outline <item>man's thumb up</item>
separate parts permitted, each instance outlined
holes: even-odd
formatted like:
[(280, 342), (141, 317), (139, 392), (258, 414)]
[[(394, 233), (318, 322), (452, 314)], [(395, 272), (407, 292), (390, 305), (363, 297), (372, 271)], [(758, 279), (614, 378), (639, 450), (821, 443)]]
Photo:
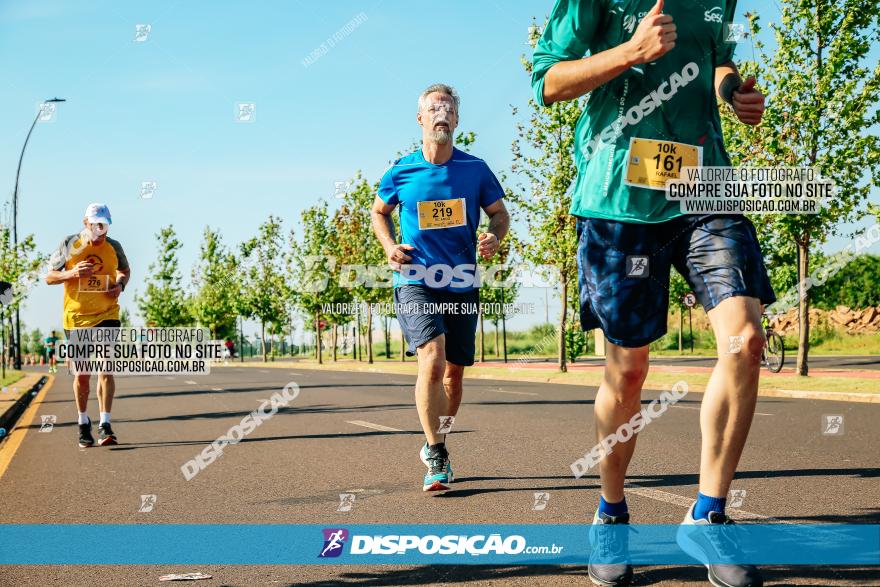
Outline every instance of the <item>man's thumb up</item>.
[(662, 14), (664, 5), (664, 0), (657, 0), (657, 1), (650, 11), (649, 10), (648, 15), (655, 15)]

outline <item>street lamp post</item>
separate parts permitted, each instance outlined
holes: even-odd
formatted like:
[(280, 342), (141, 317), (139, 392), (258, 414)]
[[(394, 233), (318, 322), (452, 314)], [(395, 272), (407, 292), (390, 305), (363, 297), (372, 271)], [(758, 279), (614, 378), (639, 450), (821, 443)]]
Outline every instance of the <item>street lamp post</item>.
[[(26, 137), (19, 159), (13, 196), (13, 249), (16, 261), (18, 263), (17, 252), (17, 224), (18, 202), (19, 181), (22, 163), (26, 148), (32, 133), (40, 117), (43, 113), (43, 104), (65, 102), (65, 99), (55, 98), (43, 101)], [(21, 338), (19, 308), (16, 303), (15, 316), (15, 369), (21, 369)]]

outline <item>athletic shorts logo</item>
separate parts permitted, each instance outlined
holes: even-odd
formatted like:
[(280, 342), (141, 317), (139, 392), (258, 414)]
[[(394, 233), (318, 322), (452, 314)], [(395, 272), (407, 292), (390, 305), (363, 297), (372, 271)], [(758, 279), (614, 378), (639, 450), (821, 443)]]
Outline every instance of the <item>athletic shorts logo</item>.
[(722, 23), (722, 11), (721, 7), (716, 6), (709, 10), (705, 11), (704, 15), (705, 19), (705, 22), (709, 22)]
[(345, 529), (323, 529), (324, 540), (322, 549), (318, 558), (333, 558), (338, 557), (342, 553), (345, 541), (349, 538), (349, 532)]

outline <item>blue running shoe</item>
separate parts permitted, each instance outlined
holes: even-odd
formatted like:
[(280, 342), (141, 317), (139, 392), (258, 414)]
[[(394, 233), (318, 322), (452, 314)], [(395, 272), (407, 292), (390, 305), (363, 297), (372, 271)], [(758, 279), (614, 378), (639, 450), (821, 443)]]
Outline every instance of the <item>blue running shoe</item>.
[[(732, 532), (725, 532), (735, 523), (724, 514), (713, 511), (709, 512), (708, 519), (693, 519), (695, 502), (688, 511), (677, 533), (677, 542), (684, 551), (707, 567), (709, 582), (716, 587), (763, 587), (763, 581), (759, 568), (749, 564), (718, 564), (713, 561), (724, 560), (733, 563), (742, 558), (741, 550), (737, 545)], [(700, 531), (700, 527), (712, 526), (718, 529), (714, 531)]]
[(445, 491), (449, 489), (450, 483), (450, 475), (447, 471), (448, 465), (448, 453), (443, 443), (428, 447), (426, 457), (428, 471), (425, 475), (423, 485), (423, 492), (430, 492)]
[[(424, 465), (430, 469), (430, 465), (428, 461), (428, 446), (427, 442), (421, 449), (419, 454), (420, 458)], [(451, 466), (451, 462), (448, 456), (448, 452), (447, 450), (446, 468), (446, 472), (448, 476), (448, 482), (451, 483), (454, 481), (454, 477), (453, 472)]]
[(589, 578), (593, 584), (602, 587), (620, 587), (630, 585), (633, 577), (633, 568), (629, 563), (628, 536), (627, 532), (603, 531), (603, 526), (608, 525), (628, 524), (630, 517), (628, 513), (617, 516), (611, 516), (597, 511), (594, 516), (593, 525), (590, 531), (590, 540), (592, 544), (592, 548), (588, 571)]

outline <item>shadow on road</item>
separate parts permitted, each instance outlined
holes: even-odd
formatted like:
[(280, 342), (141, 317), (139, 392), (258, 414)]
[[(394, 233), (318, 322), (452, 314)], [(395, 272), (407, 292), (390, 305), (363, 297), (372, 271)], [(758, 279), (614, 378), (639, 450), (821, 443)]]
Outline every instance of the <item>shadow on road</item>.
[[(517, 579), (539, 583), (553, 584), (553, 577), (569, 577), (565, 584), (571, 583), (571, 578), (582, 577), (584, 584), (590, 584), (585, 565), (559, 566), (456, 566), (435, 565), (391, 569), (338, 572), (328, 579), (304, 582), (299, 581), (290, 585), (318, 587), (327, 587), (340, 584), (369, 586), (390, 585), (426, 585), (468, 583), (478, 581), (490, 582)], [(880, 571), (870, 567), (763, 567), (766, 584), (796, 585), (800, 587), (827, 587), (827, 578), (848, 581), (856, 585), (877, 585), (880, 580)], [(636, 567), (632, 585), (649, 585), (664, 582), (706, 584), (706, 572), (703, 566)]]
[[(274, 441), (304, 439), (342, 439), (397, 435), (423, 435), (422, 430), (416, 431), (371, 431), (344, 433), (313, 434), (246, 438), (242, 439), (239, 444)], [(171, 446), (180, 446), (197, 445), (206, 446), (215, 441), (211, 440), (191, 441), (172, 441), (130, 444), (121, 444), (110, 448), (111, 451), (130, 450), (145, 448), (161, 448)], [(456, 434), (464, 434), (474, 432), (469, 430), (456, 431)]]

